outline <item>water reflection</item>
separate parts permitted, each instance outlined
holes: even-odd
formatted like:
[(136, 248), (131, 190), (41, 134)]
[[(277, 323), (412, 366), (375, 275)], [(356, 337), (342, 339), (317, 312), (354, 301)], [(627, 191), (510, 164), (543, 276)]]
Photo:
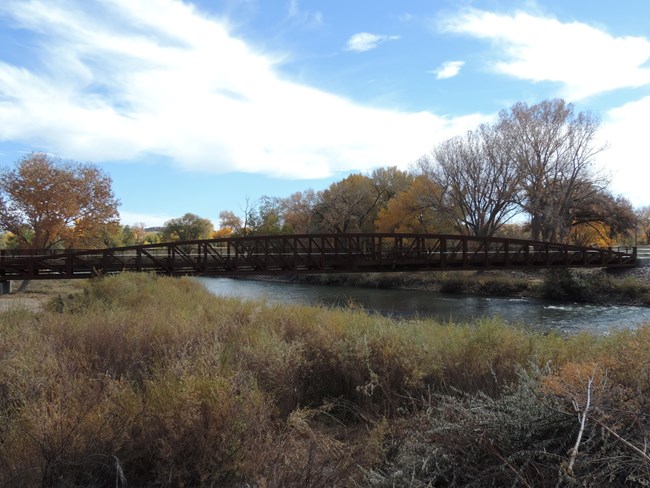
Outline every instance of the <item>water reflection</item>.
[(604, 306), (554, 302), (525, 298), (496, 298), (459, 295), (449, 295), (432, 292), (413, 290), (392, 290), (293, 284), (289, 283), (240, 280), (225, 278), (196, 278), (208, 289), (218, 295), (239, 297), (243, 299), (263, 299), (271, 303), (302, 304), (317, 304), (336, 307), (344, 307), (354, 303), (369, 311), (399, 318), (432, 317), (442, 321), (467, 322), (484, 317), (500, 317), (508, 322), (540, 330), (556, 330), (573, 333), (583, 331), (603, 333), (616, 328), (631, 328), (650, 321), (650, 308), (626, 306)]

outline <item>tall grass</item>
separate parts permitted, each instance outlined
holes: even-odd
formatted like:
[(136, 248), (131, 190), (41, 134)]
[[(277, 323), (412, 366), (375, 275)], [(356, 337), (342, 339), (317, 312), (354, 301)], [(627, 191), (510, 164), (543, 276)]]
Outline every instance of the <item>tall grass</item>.
[[(535, 428), (535, 445), (555, 449), (540, 472), (558, 474), (574, 434), (574, 414), (567, 412), (584, 391), (584, 371), (598, 371), (598, 393), (599, 420), (635, 444), (646, 436), (650, 390), (650, 328), (615, 333), (608, 337), (541, 335), (488, 319), (471, 324), (443, 324), (432, 321), (395, 322), (354, 309), (270, 305), (260, 301), (243, 301), (213, 296), (193, 280), (128, 274), (89, 282), (82, 293), (54, 301), (48, 310), (37, 314), (18, 309), (0, 315), (0, 486), (146, 486), (205, 486), (306, 487), (383, 485), (395, 481), (418, 455), (440, 456), (434, 476), (453, 478), (454, 441), (474, 447), (467, 473), (490, 468), (484, 464), (485, 451), (471, 441), (475, 431), (511, 449), (523, 449), (527, 439), (514, 427), (519, 417), (531, 425), (541, 420), (547, 404), (555, 405), (557, 425)], [(531, 472), (510, 460), (511, 469), (495, 456), (507, 474), (529, 477)], [(409, 471), (425, 485), (433, 472), (418, 469)], [(510, 417), (492, 415), (506, 403)], [(438, 432), (433, 440), (420, 435), (428, 429)], [(607, 452), (593, 442), (586, 452)], [(623, 471), (627, 464), (621, 463), (606, 469)], [(564, 438), (544, 443), (547, 434)]]

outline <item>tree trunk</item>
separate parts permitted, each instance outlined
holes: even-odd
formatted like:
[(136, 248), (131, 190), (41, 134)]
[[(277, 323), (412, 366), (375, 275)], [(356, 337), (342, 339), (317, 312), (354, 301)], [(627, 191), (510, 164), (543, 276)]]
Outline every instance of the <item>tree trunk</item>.
[(27, 288), (31, 281), (32, 280), (23, 280), (20, 285), (16, 291), (16, 293), (20, 293), (24, 292)]

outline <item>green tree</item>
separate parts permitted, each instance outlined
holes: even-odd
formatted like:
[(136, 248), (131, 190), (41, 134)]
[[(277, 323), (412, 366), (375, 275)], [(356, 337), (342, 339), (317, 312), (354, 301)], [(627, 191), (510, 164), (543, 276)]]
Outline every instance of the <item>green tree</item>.
[(133, 225), (125, 225), (122, 229), (122, 245), (127, 246), (144, 244), (147, 233), (143, 223), (137, 223)]
[(213, 223), (208, 219), (202, 218), (192, 213), (187, 213), (179, 218), (172, 219), (164, 223), (161, 233), (163, 241), (179, 241), (205, 239), (211, 238), (213, 230)]
[(281, 204), (281, 199), (264, 196), (260, 199), (257, 211), (257, 224), (254, 230), (255, 233), (264, 235), (275, 234), (280, 234), (283, 230), (283, 218)]

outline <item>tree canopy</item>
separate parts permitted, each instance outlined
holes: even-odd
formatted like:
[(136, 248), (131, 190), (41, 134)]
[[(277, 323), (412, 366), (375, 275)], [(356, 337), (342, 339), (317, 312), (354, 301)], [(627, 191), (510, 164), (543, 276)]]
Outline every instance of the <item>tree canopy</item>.
[(0, 172), (0, 226), (13, 235), (19, 247), (25, 248), (46, 249), (57, 247), (75, 248), (86, 247), (99, 247), (105, 244), (104, 240), (118, 228), (118, 203), (112, 191), (112, 180), (94, 165), (62, 160), (43, 153), (32, 153), (17, 162), (14, 168)]
[(171, 219), (164, 223), (161, 234), (164, 241), (181, 241), (190, 240), (207, 239), (212, 236), (213, 228), (212, 222), (208, 219), (202, 218), (192, 213), (185, 213), (182, 217)]
[(468, 132), (465, 136), (452, 138), (440, 144), (432, 151), (431, 156), (422, 158), (419, 162), (419, 171), (430, 180), (439, 191), (432, 192), (431, 204), (436, 211), (446, 215), (455, 222), (458, 231), (479, 236), (487, 236), (492, 235), (515, 215), (520, 212), (519, 199), (521, 175), (517, 166), (512, 159), (508, 143), (495, 125), (483, 125), (477, 130)]
[(594, 170), (594, 159), (605, 147), (594, 145), (599, 123), (598, 119), (589, 112), (574, 113), (574, 106), (561, 99), (547, 100), (531, 106), (524, 103), (516, 103), (509, 111), (500, 113), (498, 129), (503, 133), (513, 154), (513, 163), (517, 165), (522, 181), (522, 208), (530, 215), (531, 233), (533, 240), (560, 241), (567, 239), (573, 224), (572, 214), (592, 198), (593, 194), (605, 189), (608, 181)]

